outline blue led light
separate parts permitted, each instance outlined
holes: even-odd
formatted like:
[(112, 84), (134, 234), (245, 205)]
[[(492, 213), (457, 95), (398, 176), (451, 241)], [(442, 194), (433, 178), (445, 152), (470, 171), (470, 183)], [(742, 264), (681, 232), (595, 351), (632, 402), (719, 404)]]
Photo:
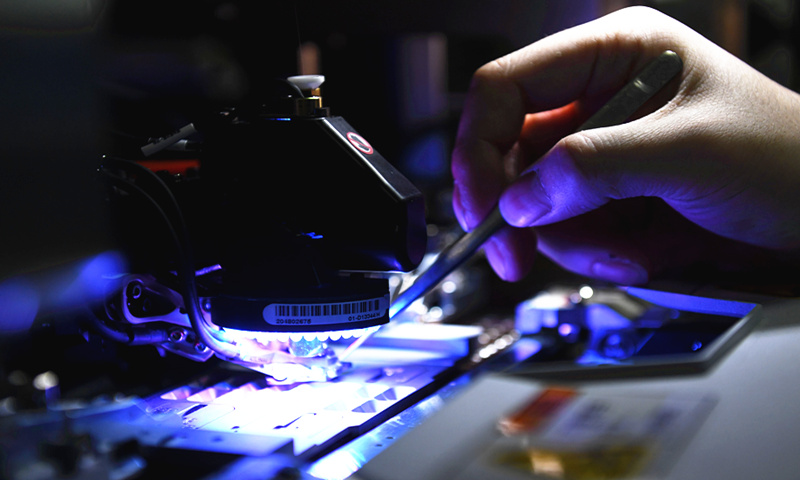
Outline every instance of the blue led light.
[(319, 239), (322, 239), (324, 235), (318, 234), (315, 232), (309, 232), (307, 233), (303, 233), (300, 235), (305, 236), (315, 240)]
[[(348, 340), (354, 338), (359, 338), (363, 335), (370, 334), (378, 329), (379, 325), (373, 327), (332, 331), (287, 332), (253, 331), (239, 330), (231, 328), (224, 328), (224, 334), (227, 341), (234, 342), (242, 342), (242, 340), (254, 340), (262, 345), (267, 345), (271, 342), (287, 343), (291, 341), (319, 341), (324, 342), (331, 341)], [(253, 348), (259, 349), (259, 345), (252, 345)]]

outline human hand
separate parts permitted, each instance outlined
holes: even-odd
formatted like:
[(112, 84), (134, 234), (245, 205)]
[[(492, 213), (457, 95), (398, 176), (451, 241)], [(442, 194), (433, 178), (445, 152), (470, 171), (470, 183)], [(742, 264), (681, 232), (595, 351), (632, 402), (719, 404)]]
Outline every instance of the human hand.
[[(487, 257), (498, 274), (506, 280), (519, 280), (533, 265), (535, 248), (573, 272), (625, 284), (641, 284), (655, 276), (680, 271), (700, 263), (718, 270), (764, 267), (795, 258), (800, 248), (800, 129), (800, 96), (776, 84), (687, 27), (652, 9), (633, 7), (551, 36), (480, 68), (473, 78), (453, 153), (454, 209), (463, 228), (472, 230), (497, 202), (507, 223), (520, 228), (506, 228), (484, 245)], [(634, 121), (621, 125), (569, 134), (652, 59), (665, 50), (675, 50), (684, 61), (684, 71), (672, 90), (658, 95)]]

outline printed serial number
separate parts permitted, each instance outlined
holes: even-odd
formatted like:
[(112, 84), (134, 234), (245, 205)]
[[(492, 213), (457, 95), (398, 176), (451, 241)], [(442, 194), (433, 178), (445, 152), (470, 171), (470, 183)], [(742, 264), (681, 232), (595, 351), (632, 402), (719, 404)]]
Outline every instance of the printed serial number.
[(275, 324), (282, 325), (307, 325), (311, 324), (311, 319), (285, 319), (279, 318), (274, 320)]
[(369, 314), (353, 315), (348, 317), (348, 321), (359, 321), (372, 319), (377, 318), (382, 316), (382, 314), (380, 313), (373, 313)]

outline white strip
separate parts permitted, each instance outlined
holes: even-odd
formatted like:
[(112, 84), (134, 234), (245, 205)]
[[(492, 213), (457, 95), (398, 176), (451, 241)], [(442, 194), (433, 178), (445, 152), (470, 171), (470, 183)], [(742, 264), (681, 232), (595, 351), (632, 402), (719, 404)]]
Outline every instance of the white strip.
[(389, 294), (382, 297), (349, 302), (304, 304), (271, 304), (266, 306), (263, 311), (263, 318), (269, 324), (275, 326), (315, 326), (336, 325), (361, 322), (379, 319), (386, 315), (389, 305)]

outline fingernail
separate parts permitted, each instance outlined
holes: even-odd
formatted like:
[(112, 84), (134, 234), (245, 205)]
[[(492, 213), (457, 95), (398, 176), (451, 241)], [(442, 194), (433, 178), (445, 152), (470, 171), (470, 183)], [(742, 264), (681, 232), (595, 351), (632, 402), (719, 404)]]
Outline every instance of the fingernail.
[(591, 267), (591, 273), (597, 278), (609, 281), (623, 285), (634, 285), (646, 283), (649, 276), (647, 270), (637, 263), (622, 259), (617, 259), (613, 260), (604, 260), (593, 263)]
[(485, 243), (483, 248), (488, 261), (500, 279), (506, 280), (506, 268), (505, 263), (506, 257), (503, 253), (502, 248), (498, 245), (494, 239), (491, 239)]
[(464, 208), (461, 202), (461, 193), (458, 184), (454, 185), (452, 202), (453, 204), (453, 210), (457, 220), (459, 224), (464, 231), (467, 231), (468, 229), (464, 215)]
[(536, 171), (529, 171), (508, 188), (501, 197), (499, 204), (504, 217), (512, 226), (523, 227), (533, 226), (535, 222), (552, 210), (552, 203), (543, 186), (540, 178)]
[(474, 212), (467, 208), (462, 201), (462, 194), (459, 185), (455, 184), (453, 192), (453, 207), (456, 218), (458, 222), (464, 231), (468, 231), (475, 227), (480, 222), (476, 218)]

